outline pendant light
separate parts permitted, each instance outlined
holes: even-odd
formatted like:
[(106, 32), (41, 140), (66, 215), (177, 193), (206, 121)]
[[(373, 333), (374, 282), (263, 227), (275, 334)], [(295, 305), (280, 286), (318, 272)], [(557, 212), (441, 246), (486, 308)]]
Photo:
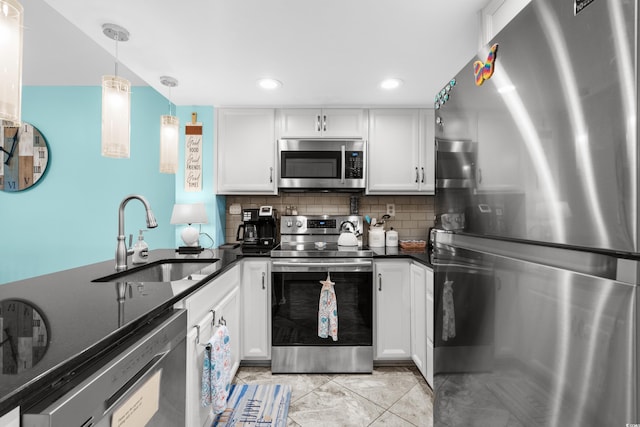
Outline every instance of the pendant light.
[(116, 41), (116, 48), (115, 75), (106, 75), (102, 77), (102, 156), (116, 158), (130, 158), (130, 81), (118, 76), (118, 42), (126, 42), (129, 38), (129, 31), (115, 24), (104, 24), (102, 27), (104, 35)]
[(162, 76), (159, 81), (165, 86), (169, 87), (169, 115), (161, 115), (160, 140), (160, 173), (176, 174), (178, 165), (179, 126), (179, 119), (175, 116), (171, 114), (171, 88), (175, 87), (179, 84), (175, 78), (167, 76)]
[(19, 126), (21, 118), (22, 61), (23, 53), (23, 6), (16, 0), (0, 0), (0, 124)]

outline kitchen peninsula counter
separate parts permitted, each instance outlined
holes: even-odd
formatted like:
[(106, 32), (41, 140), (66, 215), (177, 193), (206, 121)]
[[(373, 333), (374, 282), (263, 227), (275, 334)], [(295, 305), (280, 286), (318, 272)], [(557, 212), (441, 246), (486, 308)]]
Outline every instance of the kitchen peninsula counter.
[[(207, 249), (198, 255), (178, 255), (174, 249), (158, 249), (149, 252), (149, 263), (160, 260), (193, 258), (202, 259), (220, 259), (212, 264), (204, 264), (204, 268), (191, 281), (183, 280), (175, 282), (128, 282), (124, 284), (112, 282), (93, 282), (94, 279), (114, 274), (114, 259), (85, 266), (0, 285), (0, 301), (13, 300), (29, 304), (40, 312), (45, 324), (48, 343), (39, 361), (29, 368), (17, 369), (18, 374), (6, 374), (0, 369), (0, 417), (38, 394), (46, 393), (53, 383), (67, 380), (74, 376), (76, 367), (87, 362), (169, 309), (176, 303), (231, 267), (245, 256), (240, 249)], [(10, 351), (0, 347), (0, 356), (14, 357), (16, 366), (22, 362), (12, 344)], [(1, 342), (9, 343), (3, 329)]]

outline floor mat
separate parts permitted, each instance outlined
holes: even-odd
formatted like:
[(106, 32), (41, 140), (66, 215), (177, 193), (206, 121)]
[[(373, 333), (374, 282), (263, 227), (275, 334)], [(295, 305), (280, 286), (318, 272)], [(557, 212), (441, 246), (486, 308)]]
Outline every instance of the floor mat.
[(287, 423), (287, 417), (291, 394), (291, 388), (287, 385), (253, 385), (249, 384), (241, 385), (232, 384), (227, 403), (227, 408), (223, 413), (216, 416), (212, 426), (227, 427), (237, 426), (250, 427), (284, 427)]

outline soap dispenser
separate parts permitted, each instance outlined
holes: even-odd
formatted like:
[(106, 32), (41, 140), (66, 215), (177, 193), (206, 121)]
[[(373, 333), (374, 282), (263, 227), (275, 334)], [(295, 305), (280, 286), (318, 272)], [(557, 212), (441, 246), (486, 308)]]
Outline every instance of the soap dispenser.
[(148, 260), (148, 244), (144, 241), (143, 232), (147, 230), (140, 229), (139, 232), (138, 240), (133, 246), (132, 264), (145, 264)]

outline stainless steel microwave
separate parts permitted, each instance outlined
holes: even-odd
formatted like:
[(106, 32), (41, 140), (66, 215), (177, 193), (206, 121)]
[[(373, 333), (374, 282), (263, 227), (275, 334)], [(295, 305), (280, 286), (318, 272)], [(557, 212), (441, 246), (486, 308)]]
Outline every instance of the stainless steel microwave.
[(278, 185), (280, 189), (291, 191), (300, 190), (344, 190), (357, 191), (365, 188), (366, 166), (366, 141), (359, 139), (324, 139), (320, 140), (282, 139), (278, 141)]

